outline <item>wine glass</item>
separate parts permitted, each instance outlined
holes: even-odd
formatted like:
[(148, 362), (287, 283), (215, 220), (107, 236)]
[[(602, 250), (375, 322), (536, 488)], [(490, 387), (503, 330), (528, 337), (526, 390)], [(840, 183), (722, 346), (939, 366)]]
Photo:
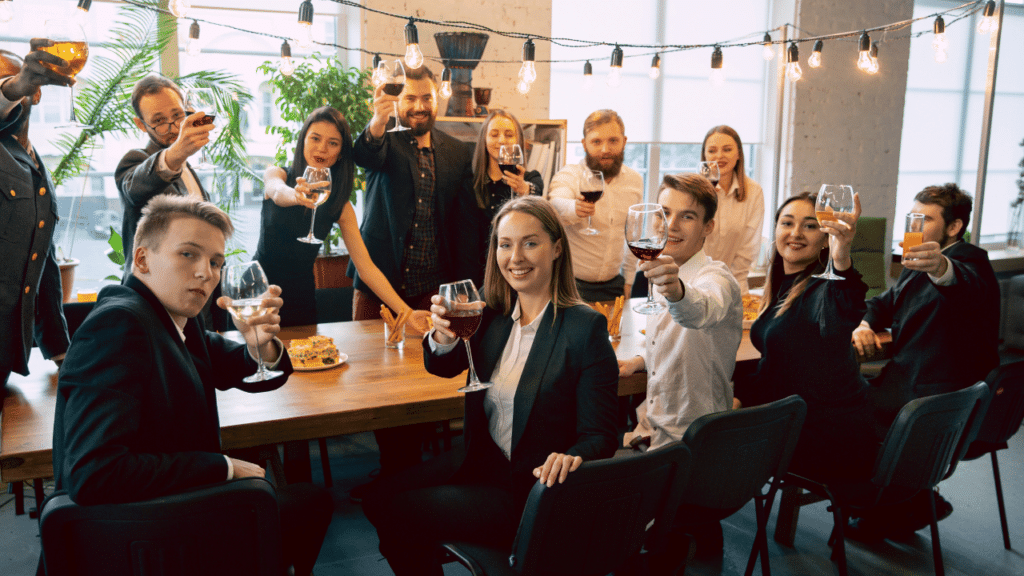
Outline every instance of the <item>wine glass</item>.
[(310, 244), (322, 244), (322, 240), (318, 239), (314, 235), (315, 214), (318, 206), (324, 203), (329, 197), (331, 193), (331, 174), (329, 168), (319, 168), (307, 166), (304, 172), (303, 176), (311, 190), (309, 196), (313, 201), (314, 205), (312, 211), (310, 230), (307, 236), (296, 239), (299, 241)]
[[(222, 272), (222, 294), (232, 300), (228, 310), (235, 319), (242, 322), (264, 315), (268, 310), (263, 304), (263, 299), (268, 296), (269, 284), (261, 266), (256, 260), (245, 263), (225, 266)], [(265, 381), (283, 375), (282, 371), (270, 371), (265, 369), (258, 339), (258, 331), (254, 331), (257, 342), (257, 355), (259, 370), (253, 375), (242, 379), (248, 383)]]
[(715, 188), (717, 187), (720, 180), (720, 170), (717, 162), (700, 162), (698, 166), (697, 172), (709, 180)]
[[(580, 193), (584, 201), (591, 204), (595, 204), (602, 197), (605, 185), (602, 171), (584, 169), (580, 181)], [(580, 231), (584, 235), (596, 235), (600, 232), (592, 227), (592, 216), (588, 216), (588, 227)]]
[[(854, 211), (854, 192), (851, 186), (841, 185), (823, 184), (818, 192), (815, 209), (816, 217), (819, 223), (827, 221), (837, 222), (836, 212), (841, 212), (849, 213)], [(813, 275), (813, 277), (829, 280), (843, 280), (844, 278), (834, 273), (831, 249), (825, 272), (821, 274)]]
[(524, 165), (524, 156), (523, 151), (520, 145), (516, 144), (509, 146), (502, 145), (499, 150), (498, 162), (501, 172), (508, 172), (514, 174), (518, 174), (518, 166)]
[(438, 294), (446, 300), (445, 306), (447, 313), (442, 317), (450, 323), (449, 330), (462, 339), (465, 345), (469, 364), (470, 382), (457, 391), (465, 393), (483, 390), (492, 386), (490, 382), (480, 382), (475, 372), (469, 340), (478, 329), (482, 319), (483, 303), (472, 280), (464, 280), (453, 283), (443, 284), (439, 287)]
[[(57, 72), (73, 78), (80, 72), (87, 62), (89, 54), (89, 45), (83, 29), (72, 20), (66, 18), (50, 19), (45, 22), (45, 31), (46, 37), (55, 43), (51, 46), (42, 48), (43, 51), (56, 55), (68, 62), (67, 66), (59, 67), (46, 63), (44, 64)], [(70, 111), (69, 122), (58, 127), (85, 128), (91, 128), (91, 126), (77, 122), (75, 109), (74, 86), (71, 84)]]
[[(206, 115), (192, 124), (195, 126), (201, 126), (214, 123), (216, 108), (216, 99), (214, 91), (209, 88), (196, 87), (189, 90), (186, 95), (187, 100), (186, 105), (191, 113), (202, 112)], [(195, 170), (212, 170), (216, 166), (209, 162), (206, 153), (205, 145), (202, 150), (199, 164), (193, 167)], [(210, 132), (210, 139), (211, 143), (215, 138), (214, 133)]]
[[(394, 60), (382, 60), (378, 67), (379, 78), (381, 79), (383, 93), (397, 97), (401, 95), (405, 85), (405, 72), (401, 60), (396, 59)], [(395, 126), (388, 132), (397, 132), (410, 129), (400, 124), (398, 101), (394, 103), (394, 108)]]
[[(661, 204), (644, 203), (630, 206), (625, 223), (625, 239), (630, 250), (639, 260), (650, 261), (656, 259), (664, 249), (667, 243), (667, 222)], [(658, 314), (667, 307), (661, 302), (655, 302), (653, 298), (653, 284), (649, 278), (648, 297), (646, 301), (634, 307), (633, 311), (647, 315)]]

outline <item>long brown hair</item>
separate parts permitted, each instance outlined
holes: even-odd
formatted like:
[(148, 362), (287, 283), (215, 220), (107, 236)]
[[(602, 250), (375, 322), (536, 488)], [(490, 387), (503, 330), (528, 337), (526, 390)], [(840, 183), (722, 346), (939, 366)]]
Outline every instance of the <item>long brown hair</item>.
[(504, 204), (495, 216), (492, 222), (484, 284), (485, 298), (488, 306), (507, 315), (511, 314), (515, 300), (512, 289), (499, 269), (496, 256), (499, 222), (512, 211), (532, 216), (539, 221), (553, 243), (561, 242), (562, 251), (559, 257), (554, 260), (550, 285), (551, 298), (555, 305), (555, 309), (570, 307), (582, 303), (579, 296), (572, 267), (572, 261), (569, 244), (566, 238), (565, 231), (554, 209), (548, 201), (536, 196), (527, 195), (513, 198)]
[[(811, 275), (824, 272), (826, 262), (829, 256), (829, 245), (826, 240), (825, 248), (819, 253), (817, 260), (801, 271), (785, 299), (777, 309), (774, 317), (779, 317), (793, 306), (812, 279)], [(779, 255), (776, 243), (773, 239), (770, 259), (764, 287), (764, 293), (758, 315), (763, 314), (773, 299), (773, 286), (778, 285), (785, 274), (782, 259)], [(804, 192), (787, 199), (775, 213), (774, 222), (776, 227), (783, 211), (786, 206), (796, 201), (804, 201), (809, 202), (813, 208), (816, 203), (816, 194)]]
[(482, 126), (475, 149), (473, 159), (474, 176), (473, 185), (478, 207), (486, 210), (490, 204), (490, 196), (488, 186), (490, 181), (489, 170), (489, 155), (486, 142), (490, 124), (495, 118), (507, 118), (514, 124), (517, 136), (517, 142), (523, 149), (525, 155), (525, 146), (523, 130), (515, 116), (505, 110), (495, 109), (490, 112)]
[(705, 152), (706, 141), (714, 134), (723, 134), (730, 137), (734, 140), (738, 150), (738, 159), (734, 169), (733, 181), (737, 182), (738, 187), (737, 192), (737, 201), (742, 202), (746, 200), (746, 190), (745, 157), (742, 142), (737, 132), (732, 127), (725, 125), (719, 125), (710, 129), (704, 138), (701, 149), (700, 158), (701, 162), (706, 161)]

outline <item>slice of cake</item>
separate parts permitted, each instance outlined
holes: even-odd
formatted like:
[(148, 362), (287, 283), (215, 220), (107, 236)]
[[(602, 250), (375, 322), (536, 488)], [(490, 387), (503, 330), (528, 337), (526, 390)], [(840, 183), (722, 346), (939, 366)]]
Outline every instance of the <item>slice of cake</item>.
[(332, 338), (320, 335), (316, 335), (309, 338), (292, 340), (288, 348), (288, 353), (294, 366), (305, 368), (318, 368), (335, 365), (339, 363), (340, 356)]

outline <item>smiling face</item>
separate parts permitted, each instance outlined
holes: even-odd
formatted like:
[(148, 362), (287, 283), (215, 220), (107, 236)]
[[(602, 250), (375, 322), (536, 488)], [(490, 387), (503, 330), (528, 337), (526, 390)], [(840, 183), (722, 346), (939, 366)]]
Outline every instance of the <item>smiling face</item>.
[(713, 219), (705, 222), (705, 209), (691, 194), (666, 187), (659, 193), (658, 202), (662, 206), (668, 226), (668, 241), (662, 253), (672, 257), (676, 265), (681, 266), (691, 259), (703, 246), (705, 239), (713, 231), (715, 224)]
[(308, 166), (319, 168), (328, 168), (334, 165), (340, 154), (342, 147), (341, 135), (338, 129), (332, 122), (320, 121), (311, 124), (304, 139), (303, 154)]
[(520, 296), (551, 297), (551, 284), (553, 263), (562, 253), (561, 240), (553, 242), (537, 218), (525, 213), (513, 211), (504, 216), (498, 223), (497, 233), (496, 262), (502, 275), (508, 283)]
[(816, 218), (813, 204), (805, 200), (797, 200), (789, 203), (783, 208), (775, 227), (775, 243), (776, 249), (783, 260), (784, 272), (790, 274), (801, 271), (813, 262), (817, 261), (820, 253), (827, 244), (828, 236), (820, 227)]
[(707, 138), (704, 145), (704, 156), (707, 162), (717, 162), (720, 174), (726, 174), (734, 171), (738, 160), (740, 151), (734, 139), (726, 134), (718, 133), (714, 133)]
[(138, 246), (135, 250), (132, 273), (142, 281), (156, 296), (177, 322), (194, 317), (200, 312), (219, 281), (224, 260), (225, 238), (224, 233), (212, 224), (194, 217), (182, 216), (172, 220), (157, 247)]
[(615, 177), (619, 174), (624, 160), (624, 148), (627, 140), (617, 122), (612, 121), (601, 124), (591, 129), (585, 136), (583, 144), (586, 155), (586, 162), (588, 167), (593, 170), (598, 170), (602, 172), (606, 179)]
[(433, 82), (428, 78), (417, 79), (406, 78), (405, 86), (399, 98), (399, 113), (403, 125), (410, 128), (413, 136), (421, 136), (431, 130), (434, 124), (437, 110), (436, 89)]
[(486, 145), (489, 156), (491, 162), (497, 162), (499, 158), (499, 153), (501, 146), (506, 146), (509, 151), (514, 144), (521, 144), (518, 140), (516, 126), (510, 118), (499, 116), (495, 116), (491, 121), (487, 129), (486, 136)]

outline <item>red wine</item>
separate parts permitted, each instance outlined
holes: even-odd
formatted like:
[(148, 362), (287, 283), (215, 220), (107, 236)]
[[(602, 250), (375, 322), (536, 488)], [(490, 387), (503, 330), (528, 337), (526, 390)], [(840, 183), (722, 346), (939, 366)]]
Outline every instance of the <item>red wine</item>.
[(512, 174), (518, 174), (518, 164), (508, 164), (500, 163), (499, 166), (500, 170), (504, 172), (508, 172)]
[(649, 240), (643, 240), (635, 242), (629, 242), (628, 247), (633, 254), (640, 259), (648, 261), (656, 259), (660, 255), (664, 248), (664, 246), (655, 243)]
[(384, 83), (383, 86), (383, 92), (391, 96), (399, 96), (402, 92), (404, 88), (404, 83)]
[(197, 120), (192, 124), (195, 126), (202, 126), (214, 123), (215, 115), (206, 113), (205, 116)]
[(450, 311), (442, 317), (450, 322), (449, 330), (462, 339), (467, 340), (477, 331), (482, 319), (482, 311), (478, 310), (471, 311)]
[(583, 201), (590, 203), (595, 203), (600, 200), (603, 194), (603, 190), (583, 191), (581, 189), (580, 193), (583, 197)]

